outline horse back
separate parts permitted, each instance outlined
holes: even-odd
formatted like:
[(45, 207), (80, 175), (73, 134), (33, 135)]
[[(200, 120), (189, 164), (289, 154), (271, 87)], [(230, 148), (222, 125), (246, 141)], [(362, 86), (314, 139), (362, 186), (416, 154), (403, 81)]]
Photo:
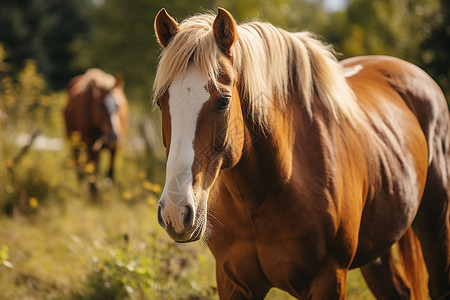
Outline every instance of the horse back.
[[(436, 140), (444, 139), (448, 136), (449, 122), (449, 116), (448, 109), (445, 97), (440, 88), (436, 83), (426, 72), (414, 65), (405, 61), (393, 57), (379, 56), (362, 56), (343, 60), (341, 63), (344, 68), (361, 72), (360, 76), (365, 77), (379, 77), (389, 88), (397, 93), (415, 116), (426, 138), (429, 152), (429, 164), (435, 152), (434, 148)], [(356, 73), (348, 78), (350, 84), (354, 84), (354, 81), (359, 81), (359, 74)]]

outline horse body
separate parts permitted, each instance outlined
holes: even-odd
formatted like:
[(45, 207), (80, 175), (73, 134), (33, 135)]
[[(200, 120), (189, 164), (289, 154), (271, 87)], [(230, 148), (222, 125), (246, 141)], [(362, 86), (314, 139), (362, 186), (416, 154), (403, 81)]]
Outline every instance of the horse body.
[[(166, 49), (161, 59), (156, 81), (156, 98), (162, 110), (164, 139), (169, 158), (166, 185), (158, 207), (158, 220), (172, 238), (180, 243), (194, 241), (206, 234), (206, 241), (216, 259), (219, 296), (224, 299), (262, 299), (271, 287), (278, 287), (301, 299), (344, 299), (346, 274), (349, 268), (360, 267), (371, 289), (378, 298), (413, 297), (420, 298), (419, 286), (398, 273), (389, 262), (391, 245), (402, 239), (409, 239), (413, 220), (416, 232), (424, 242), (424, 255), (430, 275), (430, 291), (433, 298), (443, 297), (449, 288), (449, 170), (449, 117), (444, 98), (436, 84), (422, 71), (408, 63), (389, 57), (363, 57), (347, 60), (339, 68), (317, 42), (302, 34), (275, 33), (274, 27), (256, 24), (237, 28), (231, 16), (222, 9), (214, 20), (200, 16), (191, 23), (203, 25), (189, 27), (189, 20), (179, 25), (162, 10), (156, 18), (155, 27), (159, 41)], [(288, 92), (268, 88), (269, 99), (255, 99), (248, 75), (249, 69), (263, 62), (232, 48), (256, 47), (258, 36), (285, 39), (297, 46), (286, 51), (288, 66), (302, 65), (290, 72)], [(203, 64), (201, 46), (211, 55), (211, 45), (206, 42), (209, 37), (221, 52), (217, 74), (213, 77), (214, 65), (200, 76)], [(185, 65), (173, 66), (183, 51), (193, 51), (185, 57)], [(277, 75), (273, 82), (285, 75), (275, 65), (266, 68)], [(250, 65), (237, 66), (235, 61), (240, 57), (254, 60)], [(164, 81), (161, 74), (167, 73), (168, 66), (179, 70)], [(183, 48), (187, 38), (198, 41), (197, 45)], [(282, 53), (285, 49), (281, 48), (265, 54)], [(183, 128), (194, 128), (182, 137)], [(245, 44), (250, 31), (252, 45)], [(171, 53), (178, 53), (178, 58), (172, 58)], [(180, 114), (180, 107), (188, 108)], [(314, 91), (309, 99), (309, 89)], [(206, 62), (214, 64), (214, 58)]]
[[(99, 152), (103, 149), (108, 149), (111, 153), (108, 177), (113, 179), (115, 155), (118, 148), (122, 145), (125, 133), (128, 114), (128, 103), (126, 97), (123, 92), (123, 82), (121, 78), (116, 78), (98, 69), (89, 69), (85, 74), (74, 77), (70, 82), (68, 86), (69, 99), (64, 111), (64, 115), (66, 124), (66, 129), (68, 137), (76, 140), (73, 147), (76, 164), (80, 164), (81, 148), (85, 148), (87, 155), (87, 162), (93, 163), (96, 170)], [(79, 165), (79, 176), (82, 177), (83, 171)]]
[[(248, 144), (238, 165), (229, 170), (223, 170), (219, 176), (221, 183), (213, 194), (220, 195), (220, 199), (213, 203), (213, 213), (216, 218), (209, 218), (214, 232), (208, 240), (208, 244), (215, 255), (218, 266), (229, 266), (218, 273), (219, 278), (235, 278), (234, 287), (251, 299), (255, 296), (249, 292), (262, 289), (264, 294), (270, 286), (277, 286), (301, 298), (308, 296), (298, 292), (308, 289), (313, 277), (322, 272), (326, 273), (330, 265), (342, 269), (362, 266), (379, 257), (401, 238), (414, 219), (425, 184), (427, 165), (427, 144), (417, 121), (401, 99), (390, 97), (387, 103), (379, 103), (380, 96), (374, 87), (371, 91), (373, 101), (365, 96), (367, 113), (371, 119), (370, 123), (356, 131), (349, 125), (332, 122), (329, 114), (314, 107), (314, 119), (311, 123), (297, 101), (290, 101), (294, 107), (288, 107), (287, 114), (281, 115), (286, 120), (277, 119), (269, 127), (275, 130), (274, 137), (252, 132), (253, 142)], [(265, 288), (258, 279), (252, 288), (244, 288), (251, 278), (245, 278), (246, 270), (251, 270), (250, 277), (259, 269), (261, 278), (268, 282)], [(386, 110), (397, 114), (395, 119), (381, 112)], [(289, 156), (282, 151), (298, 153), (288, 161)], [(282, 170), (284, 165), (291, 165), (291, 170)], [(386, 85), (379, 92), (386, 94)], [(243, 250), (242, 244), (247, 244), (248, 250)], [(295, 132), (290, 132), (287, 128), (293, 128)], [(231, 215), (232, 219), (222, 218)]]

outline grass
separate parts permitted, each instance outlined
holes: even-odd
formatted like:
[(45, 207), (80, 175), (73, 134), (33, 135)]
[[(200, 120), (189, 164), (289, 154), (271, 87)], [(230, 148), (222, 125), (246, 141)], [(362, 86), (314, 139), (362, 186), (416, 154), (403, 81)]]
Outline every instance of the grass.
[[(108, 299), (124, 299), (128, 296), (132, 299), (152, 299), (149, 294), (156, 296), (160, 299), (181, 299), (180, 291), (186, 295), (207, 293), (214, 284), (214, 260), (202, 244), (186, 245), (174, 245), (159, 228), (155, 221), (154, 207), (145, 202), (131, 206), (125, 203), (116, 202), (92, 206), (79, 198), (63, 207), (45, 207), (32, 216), (15, 215), (11, 218), (1, 218), (0, 223), (0, 244), (9, 248), (8, 259), (12, 267), (0, 266), (0, 289), (3, 293), (3, 299), (100, 299), (111, 293), (121, 294), (125, 297), (112, 296)], [(178, 291), (171, 291), (178, 281), (186, 283), (184, 287), (180, 285)], [(140, 265), (148, 268), (139, 270)], [(97, 294), (100, 289), (105, 294)]]
[[(41, 207), (32, 215), (15, 214), (12, 218), (1, 218), (0, 223), (0, 243), (9, 249), (8, 261), (12, 264), (12, 268), (0, 266), (0, 288), (4, 299), (182, 299), (218, 299), (215, 293), (214, 260), (208, 249), (200, 243), (178, 245), (170, 241), (164, 231), (157, 225), (154, 206), (144, 202), (133, 205), (117, 201), (92, 206), (84, 200), (75, 198), (64, 206)], [(348, 280), (348, 299), (371, 299), (371, 295), (368, 291), (358, 271), (351, 271)], [(265, 299), (294, 299), (286, 293), (274, 288)], [(136, 269), (141, 265), (150, 270), (143, 270), (141, 275), (133, 273), (130, 269)]]

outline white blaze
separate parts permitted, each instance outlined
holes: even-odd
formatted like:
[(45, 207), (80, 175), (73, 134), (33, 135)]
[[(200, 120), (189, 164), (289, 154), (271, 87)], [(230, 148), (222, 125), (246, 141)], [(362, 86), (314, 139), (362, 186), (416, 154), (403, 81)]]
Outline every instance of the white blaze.
[(112, 128), (112, 131), (116, 134), (117, 138), (120, 138), (119, 134), (120, 122), (120, 118), (118, 114), (118, 109), (119, 105), (115, 98), (114, 97), (110, 91), (105, 97), (105, 105), (109, 114)]
[(210, 95), (206, 88), (208, 83), (206, 79), (198, 69), (194, 66), (190, 65), (187, 70), (185, 76), (180, 75), (174, 79), (169, 88), (169, 107), (171, 118), (171, 130), (170, 149), (167, 163), (166, 174), (166, 181), (162, 197), (164, 204), (163, 216), (166, 223), (170, 222), (176, 231), (179, 232), (183, 231), (182, 217), (185, 205), (190, 205), (195, 209), (192, 186), (192, 167), (194, 160), (194, 149), (193, 145), (198, 117), (200, 111), (204, 104), (210, 97)]

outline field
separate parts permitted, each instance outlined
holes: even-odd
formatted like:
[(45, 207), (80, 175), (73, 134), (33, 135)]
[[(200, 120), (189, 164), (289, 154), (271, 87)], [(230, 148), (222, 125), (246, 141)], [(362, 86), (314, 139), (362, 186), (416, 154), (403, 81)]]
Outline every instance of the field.
[[(30, 61), (15, 81), (7, 77), (0, 78), (0, 108), (8, 117), (0, 119), (0, 288), (2, 299), (218, 299), (215, 281), (214, 260), (206, 246), (201, 243), (182, 245), (174, 243), (156, 223), (156, 205), (164, 178), (164, 149), (149, 151), (142, 144), (139, 125), (150, 116), (157, 118), (150, 106), (143, 107), (131, 102), (131, 114), (127, 145), (121, 151), (117, 167), (117, 179), (115, 185), (109, 188), (104, 185), (102, 175), (98, 179), (99, 191), (97, 197), (90, 196), (87, 182), (78, 182), (68, 144), (64, 137), (64, 130), (61, 112), (66, 100), (65, 92), (51, 93), (45, 92), (45, 83), (38, 73), (34, 64)], [(373, 299), (358, 270), (349, 272), (348, 285), (348, 299)], [(272, 290), (266, 299), (291, 299), (289, 295), (277, 290)], [(42, 146), (37, 137), (31, 145), (30, 137), (34, 132), (39, 137), (46, 137), (47, 144)], [(108, 154), (104, 153), (100, 162), (100, 174), (104, 174)]]

